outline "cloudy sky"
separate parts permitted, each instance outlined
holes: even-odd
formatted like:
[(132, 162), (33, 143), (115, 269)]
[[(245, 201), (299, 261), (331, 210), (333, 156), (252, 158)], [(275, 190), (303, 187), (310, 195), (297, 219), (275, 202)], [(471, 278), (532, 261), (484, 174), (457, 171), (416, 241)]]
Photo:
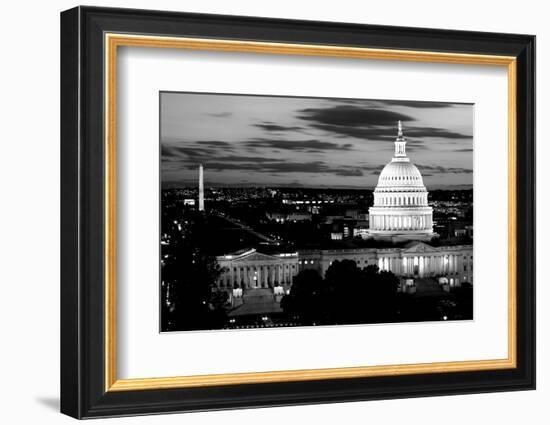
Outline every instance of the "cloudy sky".
[(371, 188), (376, 185), (379, 172), (393, 155), (398, 120), (402, 121), (407, 144), (407, 155), (420, 170), (427, 188), (447, 188), (472, 185), (473, 151), (473, 106), (468, 104), (379, 100), (337, 99), (161, 92), (160, 102), (161, 175), (163, 187), (182, 187), (197, 184), (199, 163), (204, 165), (206, 185), (232, 186), (271, 185), (286, 186)]

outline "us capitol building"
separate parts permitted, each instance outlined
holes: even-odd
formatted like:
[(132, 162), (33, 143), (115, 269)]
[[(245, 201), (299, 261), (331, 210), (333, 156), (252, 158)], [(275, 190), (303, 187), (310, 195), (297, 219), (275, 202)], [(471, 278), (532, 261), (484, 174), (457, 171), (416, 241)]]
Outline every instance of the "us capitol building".
[(369, 227), (366, 238), (393, 241), (395, 246), (387, 248), (320, 249), (274, 254), (267, 254), (251, 249), (220, 256), (216, 258), (223, 271), (217, 283), (219, 289), (228, 291), (233, 304), (239, 306), (246, 295), (257, 294), (256, 310), (252, 306), (253, 302), (249, 302), (248, 309), (243, 307), (242, 314), (258, 313), (263, 301), (265, 312), (278, 312), (278, 302), (270, 304), (264, 301), (270, 297), (280, 301), (281, 296), (289, 290), (296, 275), (304, 269), (315, 269), (323, 276), (334, 260), (354, 260), (358, 267), (376, 265), (382, 270), (390, 271), (401, 278), (402, 290), (413, 290), (416, 280), (430, 280), (447, 288), (465, 282), (473, 283), (473, 245), (433, 246), (428, 243), (438, 236), (433, 230), (433, 211), (428, 202), (428, 194), (420, 172), (406, 155), (406, 141), (399, 121), (394, 155), (390, 162), (383, 168), (374, 191), (374, 204), (369, 210)]
[(433, 210), (428, 204), (428, 192), (425, 187), (419, 170), (406, 155), (406, 140), (403, 135), (401, 120), (398, 124), (398, 135), (395, 141), (395, 149), (394, 158), (383, 168), (374, 192), (374, 206), (369, 209), (369, 235), (375, 238), (383, 238), (430, 241), (436, 235), (433, 231)]

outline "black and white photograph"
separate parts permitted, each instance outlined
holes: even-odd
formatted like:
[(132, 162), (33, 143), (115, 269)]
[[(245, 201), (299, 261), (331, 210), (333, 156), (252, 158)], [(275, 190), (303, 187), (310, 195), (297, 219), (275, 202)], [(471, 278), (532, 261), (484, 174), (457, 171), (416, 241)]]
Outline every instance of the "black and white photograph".
[(161, 332), (409, 322), (473, 320), (473, 104), (399, 100), (353, 99), (180, 92), (160, 92), (161, 258)]

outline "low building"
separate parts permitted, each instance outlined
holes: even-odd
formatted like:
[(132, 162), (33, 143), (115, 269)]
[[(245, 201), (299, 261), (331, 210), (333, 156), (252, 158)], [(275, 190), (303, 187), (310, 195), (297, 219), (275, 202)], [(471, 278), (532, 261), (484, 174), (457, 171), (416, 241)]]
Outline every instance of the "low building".
[(287, 253), (267, 254), (257, 252), (255, 248), (248, 250), (222, 256), (218, 256), (217, 260), (222, 270), (222, 274), (218, 280), (218, 289), (226, 289), (241, 288), (245, 290), (257, 288), (271, 288), (279, 286), (289, 287), (292, 284), (294, 276), (298, 273), (298, 252)]
[(366, 226), (362, 225), (360, 226), (356, 226), (353, 230), (353, 237), (359, 237), (363, 239), (368, 239), (369, 237), (369, 228), (368, 223)]
[(306, 269), (316, 269), (323, 277), (332, 263), (337, 260), (352, 260), (361, 268), (371, 265), (376, 265), (382, 270), (390, 271), (401, 278), (414, 278), (447, 277), (452, 286), (461, 282), (473, 283), (473, 252), (472, 245), (445, 246), (435, 247), (420, 241), (411, 241), (402, 247), (378, 248), (337, 249), (299, 251), (299, 271)]
[(236, 288), (244, 289), (284, 287), (289, 289), (297, 272), (307, 269), (316, 269), (322, 277), (335, 260), (352, 260), (361, 268), (376, 264), (381, 270), (391, 271), (400, 278), (433, 278), (446, 277), (452, 285), (462, 282), (473, 283), (473, 252), (472, 245), (445, 246), (435, 247), (420, 241), (412, 241), (401, 247), (378, 248), (334, 249), (305, 250), (289, 253), (265, 254), (252, 249), (217, 257), (217, 260), (223, 271), (218, 281), (218, 288), (230, 290)]
[(267, 212), (266, 216), (269, 220), (279, 222), (277, 223), (292, 222), (310, 221), (312, 217), (312, 213), (305, 211), (287, 212), (289, 213), (273, 211), (275, 212)]
[(437, 282), (445, 282), (443, 289), (458, 285), (463, 282), (473, 283), (473, 254), (471, 245), (433, 247), (419, 241), (413, 241), (402, 247), (376, 248), (311, 250), (287, 253), (265, 254), (252, 249), (217, 257), (218, 262), (222, 269), (217, 285), (219, 291), (225, 291), (229, 294), (228, 302), (231, 306), (229, 317), (260, 317), (264, 319), (270, 316), (282, 313), (281, 302), (283, 295), (289, 292), (295, 277), (302, 270), (314, 269), (323, 277), (333, 261), (352, 260), (361, 268), (376, 264), (381, 270), (391, 271), (401, 279), (401, 290), (411, 294), (416, 292), (415, 280), (437, 287)]

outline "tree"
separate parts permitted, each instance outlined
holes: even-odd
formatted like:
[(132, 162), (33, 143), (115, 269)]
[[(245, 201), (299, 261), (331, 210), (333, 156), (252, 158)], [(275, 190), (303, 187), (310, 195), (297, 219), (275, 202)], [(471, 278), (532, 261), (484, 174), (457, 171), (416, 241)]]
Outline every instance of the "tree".
[(469, 320), (473, 319), (473, 285), (468, 282), (463, 282), (460, 286), (452, 288), (451, 292), (455, 297), (456, 305), (456, 309), (454, 313), (453, 319), (458, 320)]
[(221, 328), (226, 320), (225, 304), (227, 300), (227, 293), (216, 291), (216, 282), (222, 272), (215, 258), (207, 253), (204, 229), (207, 225), (205, 215), (198, 213), (191, 213), (183, 219), (173, 219), (169, 209), (163, 216), (163, 234), (167, 243), (162, 245), (161, 253), (162, 257), (162, 277), (163, 285), (162, 322), (163, 330), (188, 330)]
[(349, 260), (337, 261), (336, 260), (330, 265), (325, 274), (325, 279), (327, 283), (330, 301), (331, 316), (336, 323), (357, 323), (361, 322), (365, 312), (364, 307), (367, 298), (366, 289), (363, 284), (363, 276), (355, 261)]
[(393, 273), (379, 270), (377, 266), (369, 266), (361, 270), (353, 260), (343, 260), (333, 262), (326, 272), (324, 280), (315, 270), (304, 270), (297, 275), (289, 294), (284, 297), (281, 304), (285, 312), (304, 324), (345, 324), (387, 322), (396, 319), (396, 303), (399, 280)]
[(327, 321), (325, 301), (326, 295), (326, 285), (322, 278), (316, 270), (309, 269), (301, 271), (295, 276), (294, 281), (289, 294), (284, 296), (281, 301), (281, 306), (285, 312), (295, 320), (299, 320), (302, 324), (323, 324)]
[(333, 301), (333, 316), (337, 322), (348, 323), (370, 323), (392, 321), (395, 316), (395, 305), (399, 280), (393, 273), (386, 271), (380, 271), (377, 266), (371, 265), (361, 270), (353, 260), (333, 261), (326, 273), (326, 279), (328, 283)]

